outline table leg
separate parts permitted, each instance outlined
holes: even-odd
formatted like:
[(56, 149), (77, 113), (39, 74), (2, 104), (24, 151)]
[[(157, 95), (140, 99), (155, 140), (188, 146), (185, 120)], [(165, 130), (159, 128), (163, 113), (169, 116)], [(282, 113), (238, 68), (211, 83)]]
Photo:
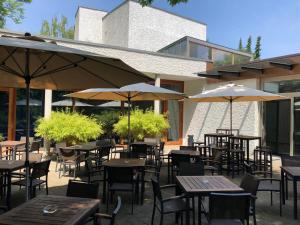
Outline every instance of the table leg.
[(167, 161), (168, 160), (167, 164), (168, 170), (168, 184), (170, 184), (170, 156), (168, 155)]
[(282, 187), (281, 185), (282, 193), (282, 197), (281, 195), (282, 199), (282, 203), (284, 206), (285, 202), (285, 191), (288, 191), (286, 190), (285, 189), (285, 179), (284, 172), (281, 168), (281, 183)]
[(198, 197), (198, 225), (201, 225), (202, 221), (201, 220), (201, 211), (202, 199), (200, 195)]
[(293, 190), (294, 194), (293, 192), (294, 198), (294, 219), (298, 219), (297, 203), (297, 181), (294, 177), (293, 182)]
[(189, 207), (190, 209), (190, 203), (189, 198), (186, 198), (186, 206), (188, 210), (186, 212), (186, 225), (190, 225), (190, 212)]
[(6, 204), (9, 210), (11, 207), (11, 174), (9, 171), (7, 174), (7, 193), (6, 200)]
[(16, 146), (12, 148), (12, 159), (15, 160), (16, 160), (16, 156), (17, 148)]
[(249, 140), (247, 140), (247, 145), (246, 143), (247, 147), (246, 146), (247, 150), (246, 148), (247, 159), (247, 163), (249, 163), (249, 157), (250, 159), (249, 154)]
[(144, 179), (145, 171), (144, 170), (145, 168), (142, 169), (142, 173), (141, 182), (142, 180), (141, 189), (141, 205), (143, 205), (144, 201), (145, 184)]
[(104, 167), (104, 171), (103, 186), (103, 193), (102, 198), (104, 203), (106, 200), (106, 178), (107, 174), (106, 167)]

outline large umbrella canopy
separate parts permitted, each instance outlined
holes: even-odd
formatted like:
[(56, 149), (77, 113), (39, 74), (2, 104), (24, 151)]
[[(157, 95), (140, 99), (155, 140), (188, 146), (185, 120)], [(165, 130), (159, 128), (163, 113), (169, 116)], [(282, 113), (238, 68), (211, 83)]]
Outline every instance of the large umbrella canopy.
[[(35, 99), (29, 99), (30, 105), (31, 106), (42, 106), (42, 101)], [(26, 106), (26, 99), (24, 99), (16, 101), (16, 105), (19, 106)]]
[(275, 100), (286, 99), (286, 97), (266, 92), (246, 87), (242, 85), (239, 85), (231, 83), (223, 86), (221, 86), (215, 89), (205, 91), (201, 93), (190, 97), (191, 100), (197, 102), (229, 102), (230, 104), (230, 130), (232, 130), (232, 103), (235, 102), (259, 101), (270, 101)]
[(89, 89), (73, 93), (66, 95), (67, 96), (77, 98), (95, 100), (109, 100), (128, 101), (128, 141), (128, 145), (130, 145), (130, 115), (131, 101), (135, 101), (158, 100), (179, 100), (185, 98), (184, 94), (164, 88), (159, 87), (151, 85), (144, 83), (137, 83), (139, 84), (128, 85), (118, 89), (113, 88), (109, 89), (103, 88), (99, 88)]
[(64, 99), (66, 100), (57, 101), (52, 103), (52, 106), (59, 107), (59, 106), (64, 107), (71, 107), (75, 106), (78, 107), (95, 107), (95, 106), (90, 104), (84, 103), (80, 101), (76, 100), (74, 101), (74, 105), (72, 99)]
[(146, 82), (152, 79), (137, 71), (118, 59), (103, 56), (71, 48), (60, 46), (53, 43), (49, 43), (37, 37), (33, 37), (27, 32), (24, 37), (15, 38), (13, 37), (0, 37), (0, 87), (26, 87), (26, 161), (25, 159), (27, 185), (26, 189), (27, 199), (29, 198), (29, 163), (28, 159), (29, 151), (29, 127), (30, 123), (29, 118), (30, 113), (29, 109), (30, 102), (29, 98), (30, 94), (30, 88), (45, 89), (51, 89), (70, 90), (101, 87), (114, 88), (129, 84), (141, 82)]
[[(98, 107), (105, 108), (121, 108), (121, 102), (119, 101), (112, 101), (108, 102), (98, 105)], [(124, 107), (126, 107), (127, 109), (128, 105), (127, 103), (126, 103), (124, 103)]]

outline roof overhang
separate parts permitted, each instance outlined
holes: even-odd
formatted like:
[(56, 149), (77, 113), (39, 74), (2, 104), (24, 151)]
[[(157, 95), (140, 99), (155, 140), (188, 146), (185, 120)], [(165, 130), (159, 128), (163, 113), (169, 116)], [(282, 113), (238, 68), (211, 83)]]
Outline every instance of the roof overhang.
[(260, 60), (253, 61), (248, 63), (232, 65), (217, 67), (211, 70), (203, 72), (199, 72), (198, 76), (212, 79), (227, 80), (225, 81), (233, 80), (254, 78), (269, 77), (287, 75), (293, 75), (300, 74), (300, 53), (297, 54), (289, 55)]

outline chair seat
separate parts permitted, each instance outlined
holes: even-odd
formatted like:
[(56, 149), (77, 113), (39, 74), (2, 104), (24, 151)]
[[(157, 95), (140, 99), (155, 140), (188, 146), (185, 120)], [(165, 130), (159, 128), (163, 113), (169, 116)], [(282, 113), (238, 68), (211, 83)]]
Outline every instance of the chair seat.
[(280, 189), (280, 185), (279, 182), (273, 181), (274, 182), (268, 181), (261, 181), (259, 182), (258, 191), (278, 191), (279, 193)]
[(109, 189), (112, 191), (132, 191), (134, 187), (133, 186), (132, 184), (126, 183), (114, 183), (110, 185)]
[(209, 224), (212, 225), (243, 225), (243, 223), (239, 220), (223, 219), (215, 219), (211, 220)]
[[(33, 187), (37, 186), (46, 182), (45, 180), (33, 179), (32, 181), (32, 185)], [(24, 179), (20, 180), (12, 182), (13, 185), (24, 186), (26, 186), (26, 181), (27, 180)]]
[(217, 170), (217, 168), (213, 166), (205, 165), (204, 168), (204, 170), (208, 170), (215, 171)]
[(182, 200), (184, 199), (171, 199), (173, 200), (169, 200), (163, 203), (164, 207), (164, 213), (169, 214), (167, 213), (172, 213), (180, 211), (185, 211), (187, 210), (186, 203), (186, 202)]

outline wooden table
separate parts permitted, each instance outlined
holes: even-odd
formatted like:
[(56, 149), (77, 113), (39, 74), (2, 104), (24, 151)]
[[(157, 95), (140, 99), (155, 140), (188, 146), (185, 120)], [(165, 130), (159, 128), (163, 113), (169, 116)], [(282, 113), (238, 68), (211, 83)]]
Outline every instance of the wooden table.
[(82, 145), (77, 145), (66, 147), (66, 149), (73, 149), (77, 151), (84, 152), (87, 158), (89, 156), (90, 152), (97, 150), (100, 147), (96, 145), (96, 142), (88, 142), (90, 143), (80, 144)]
[[(238, 186), (228, 179), (223, 176), (177, 176), (176, 179), (178, 185), (182, 190), (184, 193), (190, 196), (198, 196), (198, 224), (200, 225), (201, 223), (201, 198), (202, 196), (206, 196), (213, 192), (240, 192), (244, 190)], [(189, 224), (189, 219), (187, 216), (187, 224)]]
[(231, 134), (215, 133), (207, 133), (209, 134), (204, 134), (204, 145), (211, 145), (212, 143), (212, 139), (213, 141), (216, 145), (222, 145), (225, 137), (226, 139), (230, 137), (231, 136), (232, 136)]
[[(168, 183), (170, 183), (171, 165), (171, 156), (172, 154), (183, 155), (188, 155), (192, 158), (200, 157), (201, 155), (202, 154), (198, 151), (192, 150), (171, 150), (168, 154), (168, 160), (167, 164), (168, 168)], [(173, 177), (172, 178), (173, 180)]]
[[(282, 196), (283, 204), (285, 204), (285, 191), (289, 191), (287, 190), (285, 190), (285, 176), (289, 176), (292, 177), (293, 183), (293, 190), (294, 206), (294, 219), (298, 219), (298, 215), (297, 196), (297, 182), (300, 181), (300, 167), (281, 167), (281, 174), (282, 194), (283, 192)], [(287, 180), (286, 182), (288, 182)]]
[(242, 135), (239, 135), (235, 136), (230, 136), (229, 139), (229, 146), (233, 146), (232, 145), (235, 141), (235, 140), (239, 142), (240, 148), (246, 151), (246, 158), (248, 164), (249, 162), (249, 155), (250, 149), (249, 144), (250, 146), (250, 141), (257, 140), (259, 141), (259, 148), (261, 145), (261, 137), (257, 136)]
[(141, 190), (141, 204), (143, 204), (144, 200), (145, 185), (144, 182), (145, 170), (146, 160), (144, 159), (128, 159), (124, 158), (126, 159), (112, 159), (108, 161), (103, 162), (104, 171), (103, 190), (103, 195), (102, 197), (104, 202), (106, 198), (106, 187), (107, 173), (106, 168), (109, 167), (116, 167), (127, 168), (129, 167), (137, 170), (141, 172), (141, 183), (142, 181)]
[(0, 142), (0, 149), (2, 152), (2, 148), (6, 148), (10, 150), (12, 153), (12, 159), (16, 159), (16, 152), (18, 147), (26, 145), (26, 142), (22, 141), (2, 141), (4, 142)]
[[(96, 199), (81, 198), (73, 197), (60, 196), (48, 195), (40, 195), (35, 198), (30, 200), (6, 213), (0, 215), (0, 224), (11, 225), (39, 225), (37, 224), (46, 225), (77, 225), (84, 224), (84, 221), (94, 214), (98, 210), (99, 206), (100, 200)], [(58, 208), (56, 212), (52, 214), (43, 214), (43, 208), (48, 205), (56, 205)]]
[[(19, 160), (0, 160), (0, 173), (5, 173), (6, 175), (7, 181), (7, 185), (6, 204), (7, 206), (10, 210), (11, 202), (11, 174), (12, 172), (20, 169), (25, 168), (25, 161)], [(31, 166), (34, 162), (29, 162)]]

